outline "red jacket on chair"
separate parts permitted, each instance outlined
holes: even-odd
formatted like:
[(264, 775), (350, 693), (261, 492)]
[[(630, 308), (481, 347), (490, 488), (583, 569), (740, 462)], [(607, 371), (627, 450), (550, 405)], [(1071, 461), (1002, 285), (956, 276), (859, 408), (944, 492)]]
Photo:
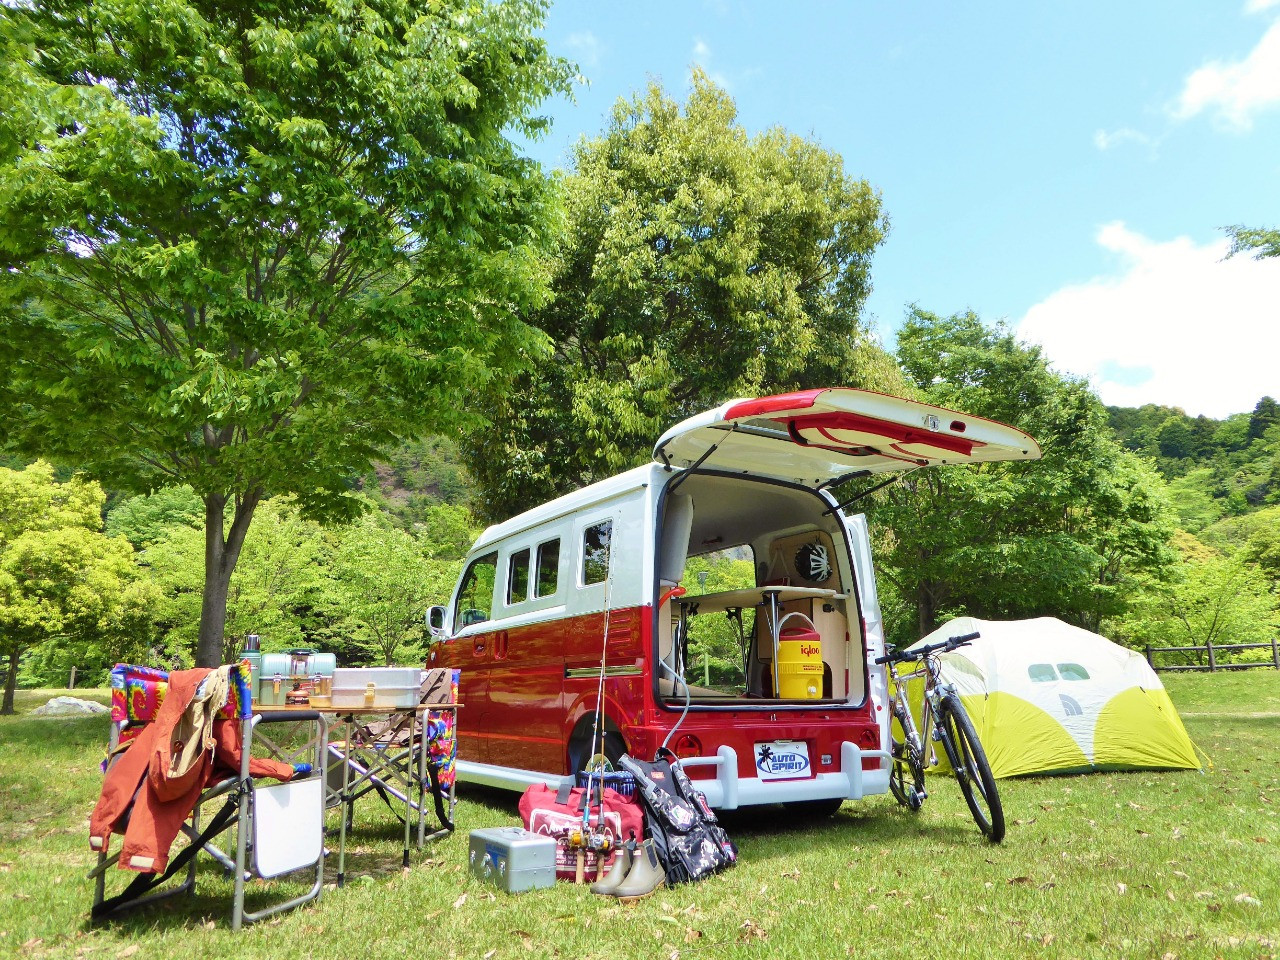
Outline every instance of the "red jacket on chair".
[[(239, 773), (243, 745), (239, 719), (217, 719), (212, 728), (214, 743), (182, 777), (168, 778), (171, 735), (210, 669), (202, 668), (171, 673), (164, 702), (153, 720), (130, 744), (107, 771), (100, 797), (90, 818), (90, 847), (104, 853), (125, 815), (129, 815), (118, 867), (143, 872), (162, 872), (167, 866), (169, 850), (185, 819), (191, 814), (202, 790), (221, 779)], [(285, 780), (293, 778), (295, 768), (281, 761), (251, 758), (250, 775)]]

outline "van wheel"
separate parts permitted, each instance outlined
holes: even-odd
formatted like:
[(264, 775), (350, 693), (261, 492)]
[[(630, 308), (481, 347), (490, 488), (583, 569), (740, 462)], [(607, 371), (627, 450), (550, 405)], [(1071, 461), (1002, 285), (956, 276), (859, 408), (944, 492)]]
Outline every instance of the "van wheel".
[(829, 798), (829, 799), (805, 801), (796, 801), (783, 803), (782, 808), (799, 819), (818, 819), (833, 816), (842, 808), (843, 798)]
[[(584, 732), (579, 731), (571, 738), (567, 748), (570, 766), (570, 773), (576, 774), (587, 769), (592, 756), (591, 752), (592, 740), (589, 726)], [(619, 759), (627, 753), (626, 745), (620, 733), (613, 731), (606, 731), (603, 736), (603, 743), (597, 742), (597, 763), (591, 766), (598, 766), (602, 754), (605, 770), (617, 769)]]

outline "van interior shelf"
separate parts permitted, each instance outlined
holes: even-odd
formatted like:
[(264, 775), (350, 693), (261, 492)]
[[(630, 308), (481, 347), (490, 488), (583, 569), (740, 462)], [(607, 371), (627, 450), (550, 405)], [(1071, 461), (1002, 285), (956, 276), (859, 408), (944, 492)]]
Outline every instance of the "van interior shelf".
[(780, 603), (803, 599), (844, 600), (845, 595), (830, 589), (775, 585), (740, 589), (696, 596), (684, 596), (675, 601), (683, 607), (689, 608), (696, 607), (698, 613), (724, 612), (735, 609), (745, 609), (775, 602)]

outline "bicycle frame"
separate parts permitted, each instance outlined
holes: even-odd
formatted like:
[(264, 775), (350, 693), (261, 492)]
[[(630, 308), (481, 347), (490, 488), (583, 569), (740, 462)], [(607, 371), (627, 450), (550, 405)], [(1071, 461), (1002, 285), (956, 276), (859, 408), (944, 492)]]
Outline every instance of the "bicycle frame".
[[(1005, 835), (1003, 807), (984, 751), (954, 684), (942, 679), (938, 653), (953, 651), (977, 638), (979, 634), (974, 633), (899, 653), (891, 652), (875, 659), (877, 664), (887, 664), (887, 676), (893, 683), (893, 714), (906, 738), (900, 746), (894, 737), (890, 790), (898, 801), (912, 811), (919, 810), (928, 793), (924, 786), (923, 774), (926, 768), (939, 766), (941, 757), (937, 746), (940, 742), (975, 821), (988, 840), (999, 843)], [(921, 705), (921, 719), (918, 727), (907, 701), (907, 685), (916, 678), (923, 679), (924, 693)], [(898, 663), (913, 664), (910, 670), (899, 674)], [(926, 742), (920, 730), (928, 730), (931, 734)], [(911, 776), (912, 784), (906, 784), (907, 771)]]
[[(928, 654), (920, 662), (919, 666), (905, 673), (899, 674), (896, 663), (890, 662), (886, 665), (893, 688), (894, 713), (907, 739), (916, 749), (924, 766), (938, 766), (939, 758), (936, 745), (941, 739), (940, 729), (937, 722), (938, 704), (946, 694), (955, 692), (954, 685), (941, 680), (941, 669), (935, 654)], [(916, 678), (924, 678), (924, 694), (919, 728), (916, 724), (906, 696), (907, 684)], [(920, 734), (922, 730), (931, 731), (927, 743)]]

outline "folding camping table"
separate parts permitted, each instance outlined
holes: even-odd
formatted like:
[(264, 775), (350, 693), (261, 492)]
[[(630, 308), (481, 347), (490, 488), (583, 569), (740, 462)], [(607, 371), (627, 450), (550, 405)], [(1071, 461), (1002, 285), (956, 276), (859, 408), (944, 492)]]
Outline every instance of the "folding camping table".
[[(341, 887), (345, 880), (345, 846), (356, 800), (374, 791), (385, 797), (390, 807), (393, 800), (404, 804), (403, 866), (408, 866), (415, 818), (417, 847), (452, 832), (456, 795), (454, 778), (442, 786), (439, 770), (432, 770), (428, 761), (430, 724), (441, 715), (456, 715), (457, 703), (435, 703), (410, 708), (366, 707), (279, 707), (261, 708), (276, 715), (292, 710), (318, 712), (327, 717), (329, 776), (326, 783), (326, 807), (339, 806), (341, 815), (337, 883)], [(435, 805), (441, 827), (427, 834), (426, 827), (428, 796)], [(389, 721), (383, 730), (370, 734), (367, 728), (375, 718)], [(279, 757), (289, 760), (288, 750), (280, 745), (269, 743)], [(407, 742), (397, 742), (407, 733)]]

